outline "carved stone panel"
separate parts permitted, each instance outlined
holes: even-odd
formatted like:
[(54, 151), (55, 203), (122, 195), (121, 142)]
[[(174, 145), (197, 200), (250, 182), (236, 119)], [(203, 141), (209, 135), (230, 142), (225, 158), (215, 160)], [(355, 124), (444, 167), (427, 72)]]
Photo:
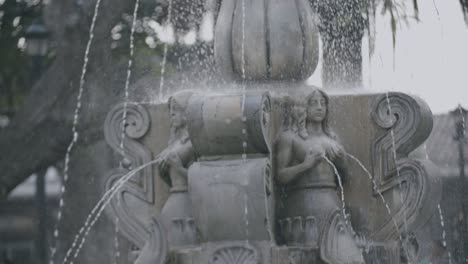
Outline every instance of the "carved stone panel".
[(267, 192), (271, 187), (270, 161), (266, 158), (243, 160), (201, 161), (192, 165), (189, 171), (189, 190), (193, 204), (195, 220), (202, 242), (215, 241), (244, 240), (273, 240), (273, 231), (271, 213), (274, 206), (268, 202), (268, 196), (273, 194)]

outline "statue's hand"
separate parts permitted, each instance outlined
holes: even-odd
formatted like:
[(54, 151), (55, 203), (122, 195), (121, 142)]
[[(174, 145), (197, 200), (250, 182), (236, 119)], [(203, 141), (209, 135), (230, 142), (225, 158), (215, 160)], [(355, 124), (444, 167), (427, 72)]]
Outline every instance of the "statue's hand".
[(162, 174), (166, 174), (169, 168), (169, 165), (166, 159), (167, 158), (163, 158), (157, 163), (159, 171)]
[(182, 166), (182, 163), (178, 155), (175, 153), (171, 151), (166, 153), (161, 157), (161, 161), (158, 163), (159, 169), (162, 172), (168, 172), (166, 171), (170, 168), (168, 167), (177, 167)]
[(172, 152), (167, 156), (166, 161), (166, 162), (170, 165), (174, 167), (178, 167), (183, 166), (182, 162), (180, 158), (176, 153)]
[(307, 168), (311, 168), (315, 166), (321, 159), (323, 159), (324, 154), (322, 153), (316, 152), (312, 152), (307, 154), (303, 162), (303, 164), (307, 166)]

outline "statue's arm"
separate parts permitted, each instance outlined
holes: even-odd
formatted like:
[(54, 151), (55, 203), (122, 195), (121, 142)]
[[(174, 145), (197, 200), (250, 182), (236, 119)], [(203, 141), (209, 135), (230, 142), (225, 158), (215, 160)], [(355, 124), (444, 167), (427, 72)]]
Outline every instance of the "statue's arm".
[(197, 156), (191, 143), (189, 141), (183, 148), (178, 151), (175, 151), (170, 154), (167, 158), (167, 163), (174, 169), (178, 171), (181, 175), (186, 176), (188, 175), (188, 167), (196, 160)]
[(182, 175), (187, 176), (188, 172), (188, 169), (186, 168), (182, 159), (176, 152), (174, 152), (169, 155), (168, 156), (166, 161), (169, 165), (172, 168)]
[(282, 184), (287, 184), (293, 180), (301, 173), (313, 167), (317, 163), (313, 160), (317, 158), (315, 158), (310, 155), (306, 156), (305, 160), (301, 163), (296, 165), (290, 166), (288, 165), (292, 162), (294, 155), (294, 145), (293, 140), (289, 140), (286, 138), (282, 138), (278, 141), (277, 150), (278, 148), (277, 154), (278, 176), (278, 181)]
[(186, 176), (187, 176), (188, 172), (188, 169), (183, 166), (174, 166), (174, 167), (181, 175)]

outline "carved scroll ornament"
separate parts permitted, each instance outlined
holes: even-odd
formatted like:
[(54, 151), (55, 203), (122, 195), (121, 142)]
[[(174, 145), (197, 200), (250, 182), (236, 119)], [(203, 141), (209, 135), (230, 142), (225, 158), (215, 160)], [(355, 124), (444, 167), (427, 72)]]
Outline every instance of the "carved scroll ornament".
[[(110, 147), (122, 157), (121, 167), (111, 172), (106, 183), (106, 190), (110, 190), (116, 183), (120, 179), (132, 169), (136, 168), (152, 160), (152, 155), (150, 150), (142, 144), (137, 141), (145, 135), (149, 129), (150, 125), (150, 121), (149, 114), (143, 106), (130, 104), (126, 107), (122, 104), (114, 107), (107, 116), (104, 127), (105, 138)], [(112, 200), (108, 212), (113, 220), (118, 218), (119, 222), (119, 228), (125, 237), (141, 249), (149, 238), (150, 232), (148, 219), (140, 216), (132, 211), (129, 203), (136, 202), (141, 206), (148, 208), (154, 206), (154, 196), (152, 171), (152, 167), (150, 166), (144, 169), (127, 182), (118, 191)], [(122, 126), (124, 126), (124, 139), (123, 149), (121, 148), (122, 134)], [(125, 124), (123, 121), (123, 112), (127, 111)]]
[(384, 223), (374, 231), (372, 235), (373, 239), (382, 241), (398, 239), (406, 230), (415, 230), (419, 224), (426, 222), (431, 216), (436, 204), (440, 200), (441, 190), (440, 185), (435, 183), (436, 168), (429, 160), (408, 159), (408, 154), (419, 146), (428, 138), (433, 126), (432, 114), (426, 103), (418, 98), (401, 93), (394, 92), (379, 96), (375, 101), (372, 113), (372, 119), (378, 126), (384, 130), (372, 143), (371, 155), (375, 178), (377, 185), (373, 192), (379, 192), (384, 194), (388, 191), (397, 190), (402, 202), (393, 210), (393, 219), (388, 217)]

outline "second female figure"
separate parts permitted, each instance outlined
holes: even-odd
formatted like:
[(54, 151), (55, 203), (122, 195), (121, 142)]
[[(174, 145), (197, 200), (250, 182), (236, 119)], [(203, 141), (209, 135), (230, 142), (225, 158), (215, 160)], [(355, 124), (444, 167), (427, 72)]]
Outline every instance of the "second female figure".
[[(346, 223), (342, 213), (342, 203), (339, 197), (337, 187), (338, 177), (344, 177), (346, 168), (344, 162), (345, 152), (335, 135), (331, 132), (328, 121), (328, 95), (317, 89), (307, 95), (305, 99), (293, 108), (292, 120), (288, 123), (292, 126), (280, 136), (277, 142), (277, 180), (283, 187), (285, 194), (282, 202), (284, 205), (279, 214), (281, 227), (286, 244), (292, 246), (316, 248), (320, 250), (320, 263), (340, 264), (355, 263), (364, 263), (362, 255), (354, 240), (352, 227)], [(340, 175), (335, 175), (338, 170)]]

